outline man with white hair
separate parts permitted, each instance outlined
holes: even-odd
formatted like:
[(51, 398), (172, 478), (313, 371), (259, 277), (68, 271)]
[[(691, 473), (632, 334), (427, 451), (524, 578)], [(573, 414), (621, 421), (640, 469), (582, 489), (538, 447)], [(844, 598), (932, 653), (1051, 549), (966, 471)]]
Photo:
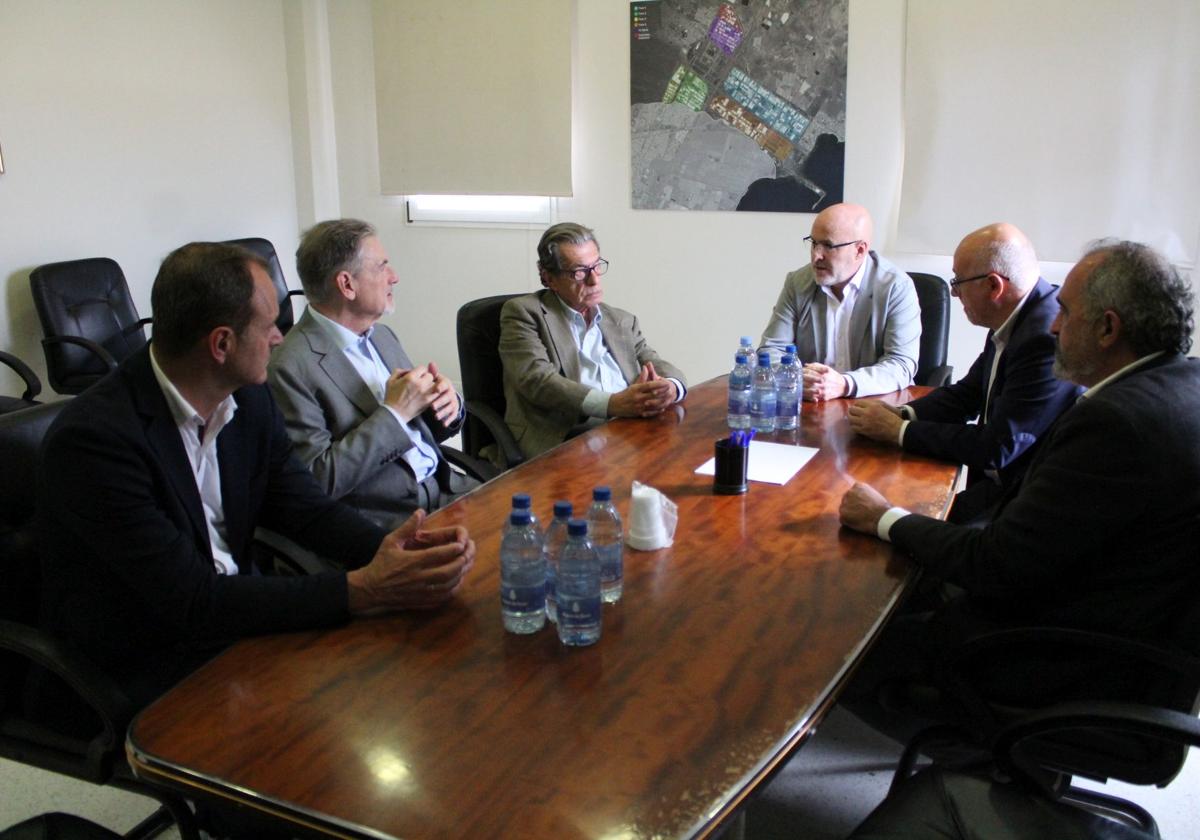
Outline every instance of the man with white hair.
[(816, 401), (846, 397), (861, 397), (896, 391), (911, 385), (917, 368), (921, 328), (919, 305), (912, 279), (903, 271), (871, 250), (873, 224), (866, 208), (852, 204), (835, 204), (816, 216), (809, 236), (804, 237), (811, 249), (811, 263), (788, 274), (759, 346), (780, 350), (793, 342), (797, 348), (797, 360), (803, 362), (803, 391), (805, 400)]
[(954, 255), (950, 293), (959, 299), (970, 323), (989, 329), (983, 350), (964, 378), (899, 408), (876, 400), (858, 403), (849, 410), (849, 425), (856, 433), (915, 453), (965, 464), (969, 468), (967, 488), (956, 497), (949, 520), (964, 523), (978, 516), (1024, 473), (1032, 448), (1058, 416), (1072, 404), (1082, 389), (1053, 375), (1054, 340), (1049, 328), (1058, 312), (1057, 289), (1039, 276), (1039, 265), (1032, 243), (1016, 226), (998, 222), (972, 232), (961, 241)]

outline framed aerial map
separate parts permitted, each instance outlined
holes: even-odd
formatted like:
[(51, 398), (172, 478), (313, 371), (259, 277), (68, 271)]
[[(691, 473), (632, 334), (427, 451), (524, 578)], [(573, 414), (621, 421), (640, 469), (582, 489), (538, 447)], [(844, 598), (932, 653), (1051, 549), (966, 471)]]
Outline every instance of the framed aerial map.
[(721, 4), (696, 0), (633, 0), (630, 4), (631, 62), (632, 204), (634, 209), (779, 211), (812, 213), (843, 199), (848, 19), (848, 0), (733, 0)]

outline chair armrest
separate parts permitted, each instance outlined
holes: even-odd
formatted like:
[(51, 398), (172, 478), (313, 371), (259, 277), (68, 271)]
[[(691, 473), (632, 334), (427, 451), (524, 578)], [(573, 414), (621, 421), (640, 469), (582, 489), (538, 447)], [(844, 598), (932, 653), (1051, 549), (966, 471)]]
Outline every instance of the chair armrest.
[(344, 571), (344, 567), (332, 560), (321, 557), (284, 536), (278, 533), (262, 527), (257, 527), (252, 538), (252, 546), (255, 559), (260, 571), (265, 574), (281, 574), (285, 576), (302, 576), (332, 571)]
[(501, 471), (498, 467), (491, 463), (474, 457), (464, 452), (449, 446), (442, 445), (440, 448), (443, 456), (451, 464), (458, 467), (470, 476), (480, 482), (484, 483), (500, 475)]
[(1022, 751), (1022, 744), (1029, 739), (1074, 730), (1104, 730), (1111, 733), (1135, 735), (1188, 746), (1200, 746), (1200, 721), (1194, 716), (1173, 710), (1133, 703), (1097, 702), (1067, 702), (1037, 710), (1007, 725), (998, 732), (992, 744), (993, 753), (1002, 771), (1040, 787), (1044, 773), (1035, 761)]
[(21, 398), (26, 401), (32, 401), (42, 391), (42, 383), (33, 370), (17, 357), (4, 351), (0, 351), (0, 361), (12, 369), (25, 382), (26, 389)]
[(480, 402), (466, 399), (466, 411), (480, 421), (486, 427), (498, 446), (504, 462), (504, 470), (517, 466), (525, 461), (525, 457), (516, 442), (511, 431), (500, 415), (489, 406)]
[(42, 338), (42, 345), (46, 348), (56, 344), (70, 344), (82, 347), (90, 351), (104, 362), (110, 371), (116, 369), (117, 363), (114, 357), (99, 344), (89, 339), (78, 336), (61, 335)]
[(103, 726), (97, 747), (107, 750), (119, 748), (124, 738), (126, 729), (136, 710), (124, 692), (103, 672), (59, 640), (39, 629), (15, 622), (0, 619), (0, 648), (13, 652), (38, 665), (63, 680), (80, 699), (96, 712)]
[(930, 370), (923, 379), (926, 380), (915, 384), (933, 387), (942, 387), (950, 383), (953, 372), (953, 367), (949, 365), (941, 365)]

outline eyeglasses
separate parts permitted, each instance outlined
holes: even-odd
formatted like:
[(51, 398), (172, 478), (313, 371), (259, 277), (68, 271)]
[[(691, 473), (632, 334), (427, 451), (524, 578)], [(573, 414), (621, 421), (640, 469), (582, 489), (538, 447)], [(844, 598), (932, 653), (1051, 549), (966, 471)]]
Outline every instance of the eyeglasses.
[(584, 282), (593, 272), (598, 276), (604, 275), (607, 271), (609, 267), (609, 263), (606, 259), (601, 259), (589, 266), (582, 266), (572, 269), (565, 269), (560, 272), (570, 277), (576, 282)]
[[(959, 279), (952, 276), (948, 285), (952, 290), (963, 284), (988, 277), (996, 272), (985, 272), (985, 273), (972, 277)], [(996, 274), (1006, 280), (1003, 276)]]
[(841, 248), (861, 242), (863, 240), (853, 240), (841, 243), (834, 243), (827, 241), (816, 240), (811, 236), (805, 236), (803, 240), (808, 243), (814, 252), (819, 250), (826, 253)]

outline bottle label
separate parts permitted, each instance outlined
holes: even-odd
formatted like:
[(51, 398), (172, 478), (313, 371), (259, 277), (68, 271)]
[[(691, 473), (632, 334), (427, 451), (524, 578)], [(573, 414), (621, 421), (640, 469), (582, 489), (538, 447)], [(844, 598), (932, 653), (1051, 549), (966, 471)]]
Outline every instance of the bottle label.
[(609, 583), (620, 581), (623, 575), (622, 545), (618, 543), (614, 545), (598, 546), (596, 550), (600, 560), (600, 579), (602, 583)]
[(546, 593), (545, 584), (540, 585), (518, 586), (503, 586), (501, 592), (502, 607), (505, 611), (516, 613), (526, 613), (544, 610)]
[(601, 598), (597, 595), (592, 597), (582, 598), (572, 598), (559, 604), (558, 614), (560, 624), (565, 631), (578, 630), (589, 630), (597, 627), (601, 620)]

